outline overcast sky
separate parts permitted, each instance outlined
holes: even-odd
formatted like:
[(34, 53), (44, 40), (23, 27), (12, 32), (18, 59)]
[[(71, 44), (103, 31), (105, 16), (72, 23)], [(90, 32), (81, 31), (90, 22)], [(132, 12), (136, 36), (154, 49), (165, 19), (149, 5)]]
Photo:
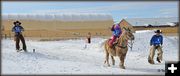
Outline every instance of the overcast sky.
[(145, 2), (140, 1), (136, 1), (134, 2), (130, 1), (124, 2), (126, 1), (90, 1), (68, 1), (69, 2), (61, 1), (44, 1), (40, 2), (36, 1), (23, 1), (25, 2), (19, 1), (20, 2), (16, 1), (17, 2), (10, 1), (4, 2), (6, 1), (2, 1), (2, 14), (17, 13), (47, 13), (51, 14), (68, 13), (105, 13), (110, 14), (112, 15), (114, 20), (117, 21), (119, 21), (124, 18), (145, 18), (164, 17), (178, 17), (178, 1), (154, 1), (156, 2), (150, 1), (143, 1)]

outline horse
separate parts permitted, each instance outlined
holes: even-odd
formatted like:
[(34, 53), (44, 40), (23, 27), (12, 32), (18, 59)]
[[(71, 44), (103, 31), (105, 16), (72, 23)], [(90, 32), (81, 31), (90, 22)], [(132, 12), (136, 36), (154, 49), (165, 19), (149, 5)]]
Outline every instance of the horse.
[(105, 55), (106, 53), (105, 58), (104, 64), (107, 63), (108, 67), (110, 67), (109, 60), (109, 54), (111, 57), (112, 61), (112, 65), (115, 65), (115, 61), (114, 57), (118, 56), (121, 62), (119, 63), (119, 67), (123, 69), (125, 69), (124, 62), (128, 49), (128, 40), (134, 40), (134, 35), (133, 35), (131, 30), (129, 28), (127, 29), (128, 28), (123, 28), (122, 33), (120, 37), (116, 39), (115, 43), (113, 48), (109, 46), (109, 41), (110, 39), (105, 41), (104, 45), (105, 51)]

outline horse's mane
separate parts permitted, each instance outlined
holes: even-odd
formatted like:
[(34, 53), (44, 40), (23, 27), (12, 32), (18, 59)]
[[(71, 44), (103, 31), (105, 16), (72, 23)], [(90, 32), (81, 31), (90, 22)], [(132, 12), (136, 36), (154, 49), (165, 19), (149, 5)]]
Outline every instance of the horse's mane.
[[(126, 42), (124, 40), (126, 40), (126, 33), (125, 33), (126, 31), (125, 30), (124, 31), (123, 30), (121, 36), (117, 39), (118, 40), (117, 43), (119, 45), (119, 44), (122, 44), (122, 42)], [(124, 43), (123, 43), (124, 44)]]

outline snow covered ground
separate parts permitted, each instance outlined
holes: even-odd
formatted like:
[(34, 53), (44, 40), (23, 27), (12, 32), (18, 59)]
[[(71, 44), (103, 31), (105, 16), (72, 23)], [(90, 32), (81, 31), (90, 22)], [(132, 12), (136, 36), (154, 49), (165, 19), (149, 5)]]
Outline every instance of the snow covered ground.
[[(155, 59), (156, 64), (152, 65), (148, 63), (147, 59), (149, 54), (149, 41), (154, 32), (150, 31), (139, 31), (134, 34), (135, 38), (132, 52), (129, 48), (129, 50), (126, 57), (125, 63), (126, 69), (120, 69), (118, 65), (119, 63), (119, 59), (115, 57), (116, 61), (116, 65), (114, 66), (108, 67), (103, 63), (105, 58), (104, 49), (101, 45), (106, 39), (102, 38), (93, 38), (92, 40), (92, 44), (86, 46), (88, 47), (84, 49), (85, 43), (84, 39), (74, 40), (52, 41), (40, 41), (28, 40), (26, 41), (29, 53), (21, 52), (17, 53), (15, 49), (15, 43), (13, 40), (9, 39), (3, 39), (2, 42), (2, 74), (65, 74), (69, 75), (74, 74), (98, 74), (102, 75), (107, 74), (105, 75), (127, 74), (137, 74), (135, 75), (153, 74), (164, 75), (165, 73), (165, 61), (178, 61), (178, 37), (176, 36), (172, 37), (168, 37), (164, 36), (164, 40), (163, 51), (164, 51), (163, 56), (164, 61), (162, 63), (158, 63)], [(34, 54), (31, 49), (35, 49), (36, 51)], [(155, 56), (154, 60), (155, 58), (156, 60), (156, 54)]]

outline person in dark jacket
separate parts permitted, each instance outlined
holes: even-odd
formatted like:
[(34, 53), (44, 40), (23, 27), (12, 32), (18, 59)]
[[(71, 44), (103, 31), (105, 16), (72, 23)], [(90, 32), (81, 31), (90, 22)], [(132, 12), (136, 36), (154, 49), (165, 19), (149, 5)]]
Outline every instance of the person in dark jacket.
[(12, 32), (14, 32), (15, 36), (14, 34), (16, 43), (16, 48), (17, 52), (21, 50), (19, 45), (20, 39), (23, 45), (23, 49), (26, 53), (27, 52), (25, 40), (22, 34), (22, 31), (24, 31), (24, 29), (21, 25), (20, 27), (21, 23), (22, 22), (17, 21), (13, 23), (14, 25), (13, 29), (12, 27)]
[(153, 57), (154, 59), (155, 50), (159, 51), (158, 52), (158, 55), (157, 60), (160, 64), (162, 60), (162, 56), (163, 52), (162, 50), (163, 40), (163, 36), (160, 34), (162, 33), (161, 30), (157, 30), (156, 32), (155, 30), (156, 35), (153, 35), (150, 41), (150, 47), (151, 45), (150, 54), (148, 58), (148, 62), (151, 64), (154, 64)]
[(87, 39), (87, 43), (90, 44), (91, 42), (91, 34), (92, 33), (88, 32)]
[(91, 33), (89, 31), (86, 37), (86, 43), (84, 47), (85, 50), (90, 43), (91, 45)]

